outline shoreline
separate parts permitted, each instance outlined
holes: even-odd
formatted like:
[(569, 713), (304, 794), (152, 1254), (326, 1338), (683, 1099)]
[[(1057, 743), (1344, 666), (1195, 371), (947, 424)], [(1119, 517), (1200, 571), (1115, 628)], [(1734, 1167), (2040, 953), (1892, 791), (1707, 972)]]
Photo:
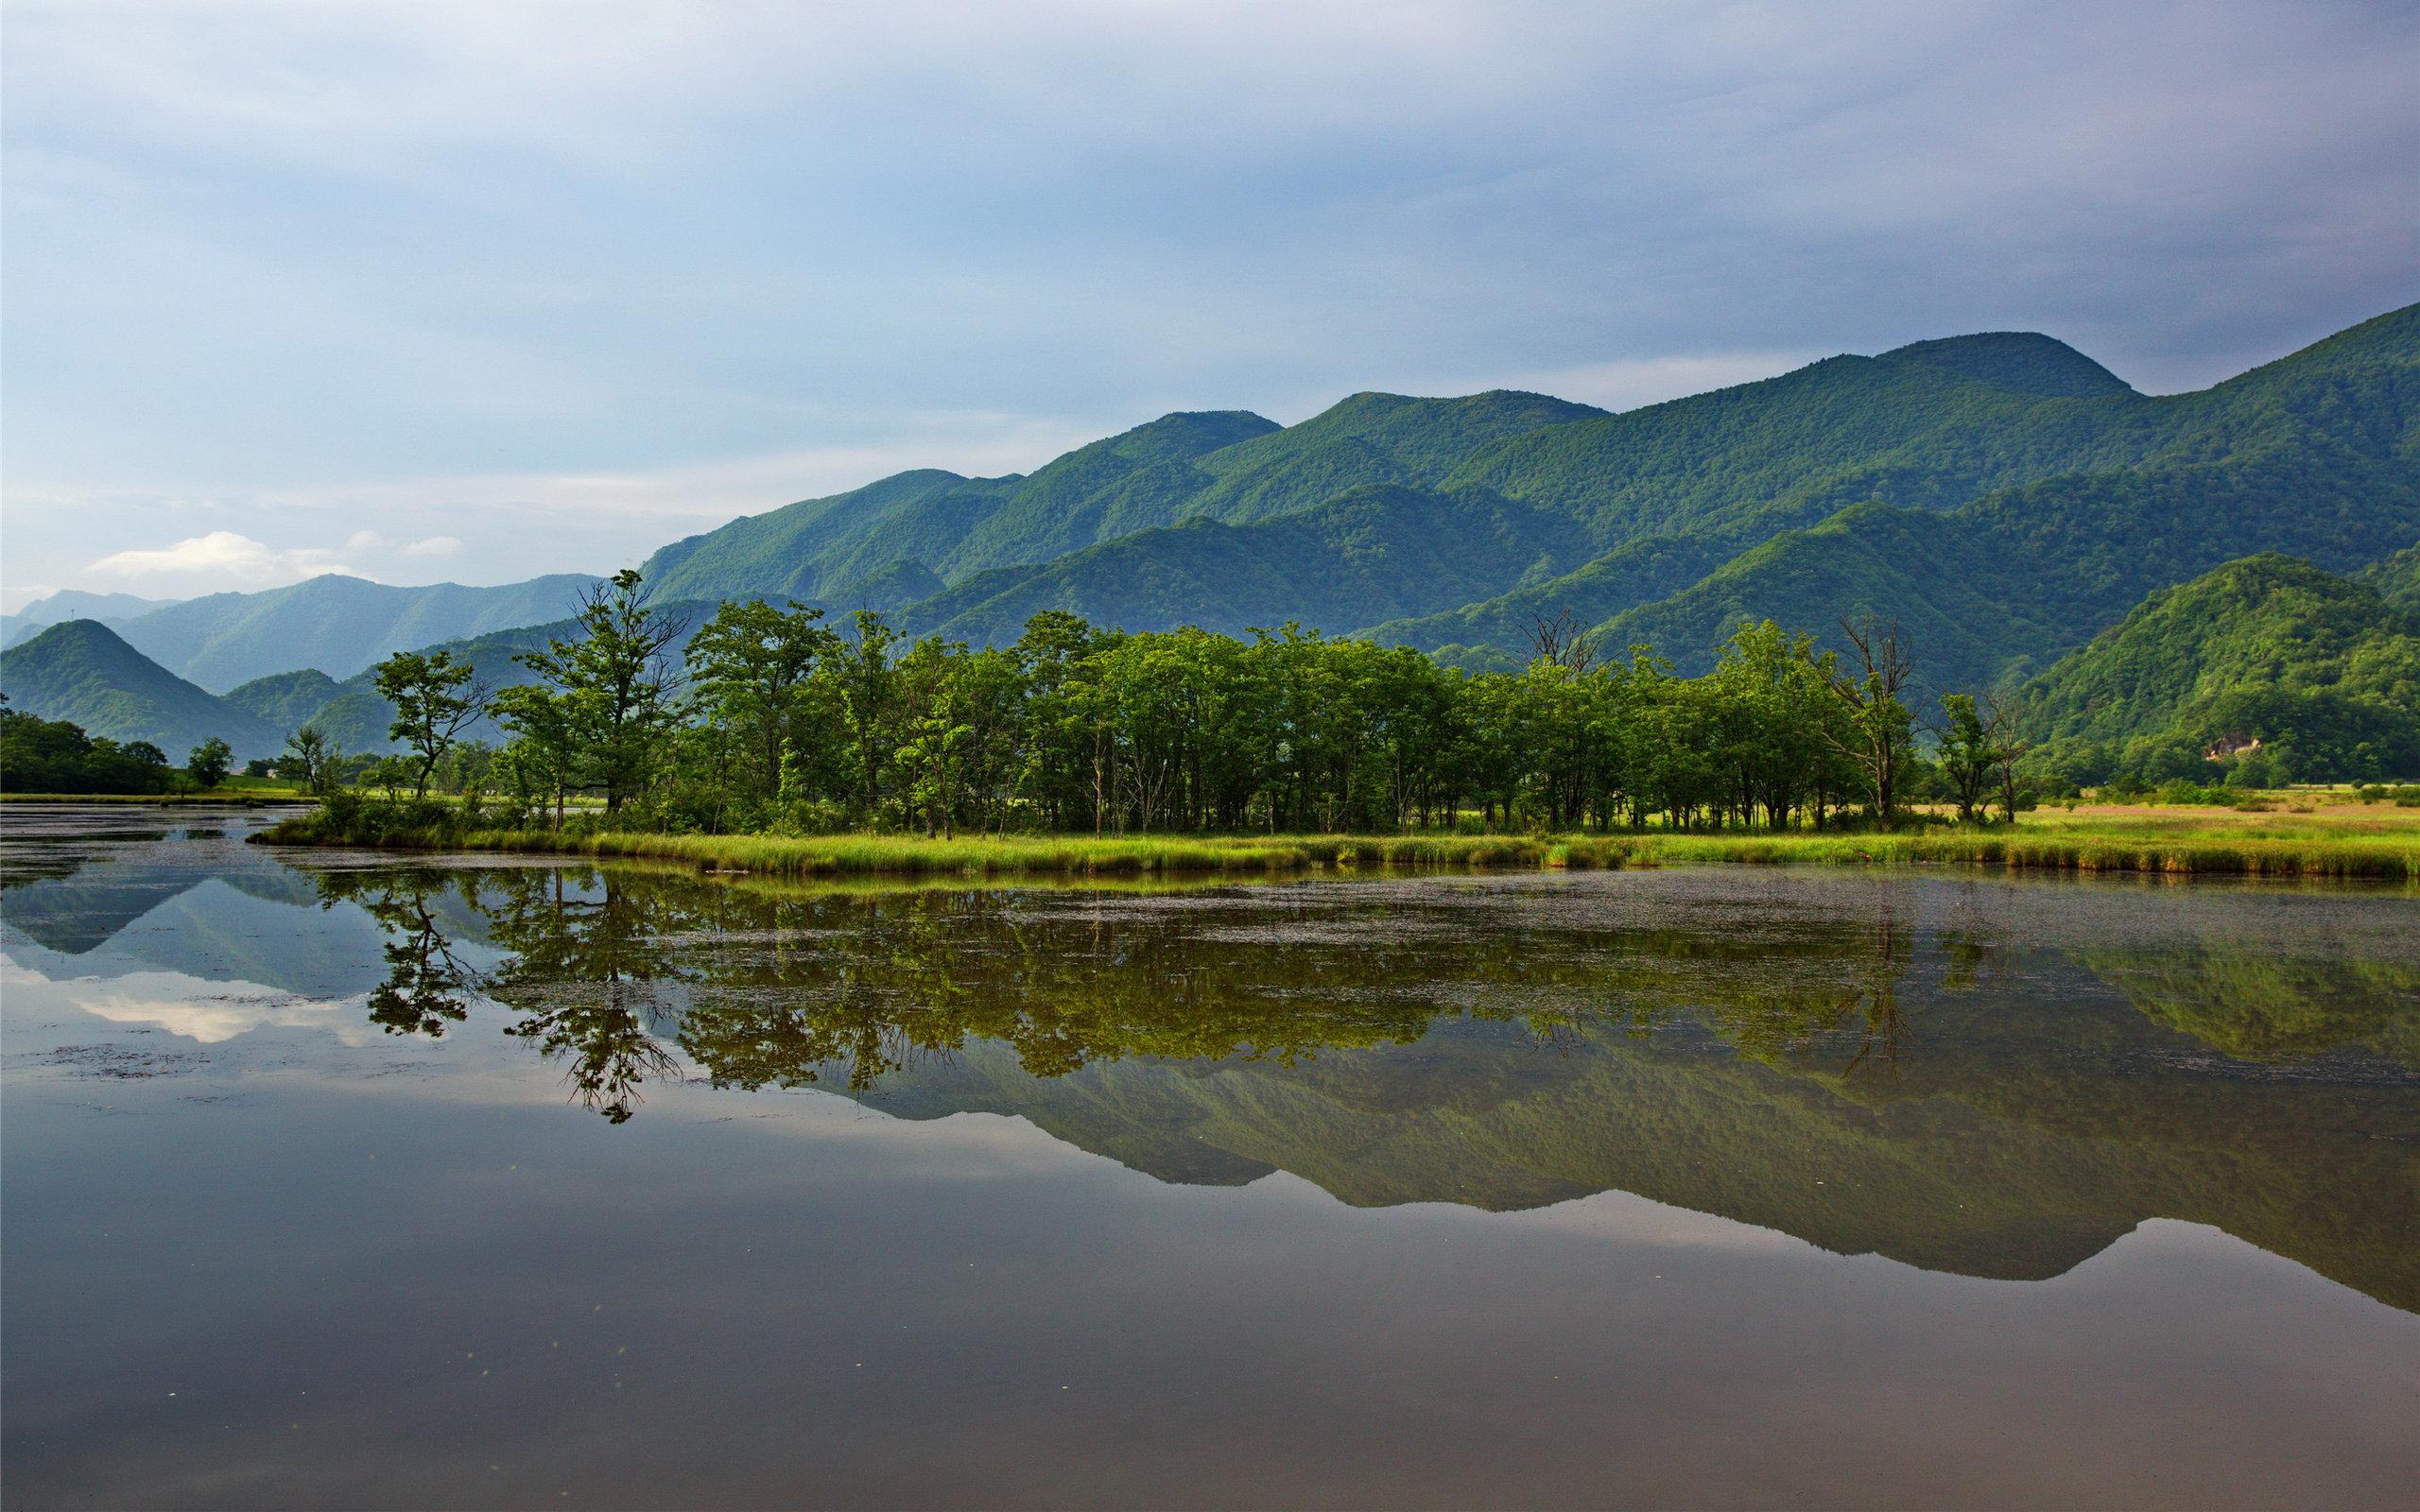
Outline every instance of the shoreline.
[(17, 793), (0, 791), (0, 807), (15, 804), (40, 805), (112, 804), (145, 805), (177, 804), (254, 808), (268, 807), (314, 808), (318, 799), (288, 794), (257, 794), (216, 792), (137, 794)]
[(1669, 833), (1535, 836), (1481, 835), (1199, 837), (992, 836), (945, 840), (873, 835), (799, 837), (618, 833), (565, 836), (544, 831), (474, 831), (457, 834), (319, 836), (287, 820), (251, 837), (251, 843), (283, 848), (493, 852), (589, 860), (637, 859), (687, 864), (705, 875), (811, 878), (858, 875), (905, 877), (1134, 876), (1348, 871), (1366, 867), (1500, 869), (1597, 869), (1693, 864), (1875, 866), (1949, 865), (2072, 872), (2420, 883), (2420, 837), (2115, 836), (2059, 831), (2055, 828), (1880, 833)]

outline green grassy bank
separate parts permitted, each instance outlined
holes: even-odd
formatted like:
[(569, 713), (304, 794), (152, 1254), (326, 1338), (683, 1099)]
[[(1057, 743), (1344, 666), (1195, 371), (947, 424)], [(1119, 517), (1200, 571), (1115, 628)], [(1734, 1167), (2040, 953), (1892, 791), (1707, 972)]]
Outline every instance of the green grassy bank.
[(876, 835), (803, 837), (607, 833), (563, 834), (527, 830), (361, 832), (315, 814), (284, 821), (258, 837), (263, 844), (492, 851), (671, 862), (704, 871), (783, 877), (882, 876), (913, 877), (1094, 877), (1294, 873), (1363, 868), (1583, 869), (1705, 863), (1860, 865), (1953, 864), (2090, 872), (2420, 881), (2420, 832), (2392, 834), (2172, 833), (2048, 822), (1986, 829), (1922, 828), (1895, 833), (1646, 833), (1542, 837), (1485, 835), (1195, 837), (986, 836), (942, 840)]

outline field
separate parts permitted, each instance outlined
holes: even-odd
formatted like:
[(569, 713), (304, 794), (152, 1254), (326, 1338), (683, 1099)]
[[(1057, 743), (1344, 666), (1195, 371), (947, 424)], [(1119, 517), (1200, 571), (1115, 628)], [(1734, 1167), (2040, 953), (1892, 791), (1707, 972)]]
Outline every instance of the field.
[(1099, 877), (1290, 873), (1371, 868), (1581, 869), (1685, 864), (1964, 865), (2096, 872), (2420, 881), (2420, 809), (2355, 801), (2342, 793), (2314, 793), (2276, 811), (2090, 803), (2027, 814), (2016, 826), (1915, 825), (1897, 832), (1645, 832), (1548, 835), (1496, 834), (1160, 836), (1006, 835), (941, 839), (873, 834), (797, 837), (489, 830), (371, 834), (335, 832), (316, 815), (285, 821), (263, 835), (263, 843), (479, 850), (657, 860), (714, 873), (786, 877)]

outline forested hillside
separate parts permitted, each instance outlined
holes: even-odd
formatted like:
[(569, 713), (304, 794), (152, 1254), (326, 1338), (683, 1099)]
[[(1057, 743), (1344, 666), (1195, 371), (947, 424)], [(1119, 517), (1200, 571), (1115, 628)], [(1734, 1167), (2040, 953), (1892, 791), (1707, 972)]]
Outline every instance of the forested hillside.
[(1033, 613), (1059, 609), (1103, 622), (1131, 620), (1186, 625), (1230, 633), (1298, 620), (1324, 624), (1358, 624), (1389, 619), (1443, 593), (1474, 593), (1518, 576), (1542, 551), (1571, 550), (1579, 535), (1555, 513), (1477, 490), (1449, 493), (1395, 486), (1364, 486), (1312, 508), (1238, 526), (1205, 517), (1094, 546), (1034, 570), (1003, 569), (980, 575), (904, 612), (905, 627), (980, 644), (1012, 643)]
[(2043, 746), (2036, 759), (2081, 781), (2095, 782), (2118, 771), (2148, 779), (2199, 775), (2211, 750), (2259, 764), (2264, 778), (2377, 778), (2420, 773), (2420, 618), (2389, 605), (2373, 590), (2282, 556), (2266, 554), (2231, 561), (2186, 584), (2157, 593), (2083, 649), (2065, 659), (2024, 690), (2024, 729)]
[(122, 743), (149, 742), (174, 761), (182, 761), (192, 747), (214, 736), (228, 741), (239, 760), (272, 754), (284, 742), (284, 732), (153, 663), (107, 627), (90, 620), (70, 620), (51, 627), (23, 644), (0, 651), (0, 687), (16, 712), (80, 726), (87, 733)]
[(1706, 665), (1723, 636), (1743, 617), (1812, 625), (1873, 611), (1910, 627), (1927, 677), (1940, 685), (2004, 680), (2040, 668), (2114, 622), (2151, 591), (2183, 581), (2248, 551), (2283, 551), (2341, 573), (2378, 560), (2420, 535), (2420, 464), (2405, 439), (2420, 412), (2420, 311), (2405, 309), (2210, 390), (2164, 400), (2120, 401), (2133, 465), (2090, 467), (1996, 490), (1947, 512), (1871, 501), (1754, 546), (1676, 595), (1616, 614), (1601, 627), (1608, 643), (1651, 642), (1684, 666)]
[[(1836, 356), (1773, 379), (1617, 414), (1516, 391), (1432, 400), (1363, 392), (1288, 428), (1243, 410), (1173, 414), (1073, 451), (1029, 474), (978, 480), (928, 469), (752, 517), (657, 551), (644, 576), (656, 603), (756, 598), (883, 611), (894, 627), (987, 645), (1012, 644), (1035, 612), (1057, 610), (1128, 630), (1299, 626), (1421, 649), (1473, 670), (1521, 667), (1541, 621), (1593, 628), (1600, 655), (1648, 644), (1685, 673), (1704, 670), (1738, 624), (1768, 619), (1829, 637), (1844, 616), (1900, 621), (1914, 650), (1919, 689), (2015, 687), (2116, 624), (2149, 595), (2251, 553), (2276, 552), (2363, 579), (2389, 604), (2419, 603), (2420, 305), (2383, 316), (2211, 389), (2145, 397), (2073, 349), (2038, 334), (1998, 333), (1919, 343), (1873, 357)], [(559, 626), (590, 578), (564, 576), (492, 589), (400, 589), (338, 577), (173, 605), (124, 622), (127, 642), (211, 689), (314, 668), (332, 687), (297, 676), (245, 690), (240, 704), (272, 725), (307, 717), (362, 747), (384, 744), (382, 706), (357, 674), (388, 652), (500, 635), (524, 649)]]
[[(1910, 622), (1928, 682), (1975, 684), (2024, 675), (2081, 644), (2148, 593), (2251, 549), (2281, 549), (2350, 571), (2408, 541), (2420, 526), (2420, 469), (2399, 440), (2413, 413), (2420, 318), (2406, 309), (2203, 393), (2151, 399), (2049, 337), (2011, 333), (1923, 343), (1872, 358), (1837, 357), (1772, 380), (1617, 415), (1571, 420), (1480, 446), (1427, 491), (1456, 501), (1348, 538), (1322, 541), (1321, 507), (1211, 530), (1151, 533), (1010, 574), (990, 574), (905, 612), (907, 624), (994, 642), (1014, 633), (1017, 608), (1063, 607), (1131, 627), (1162, 627), (1227, 613), (1239, 563), (1269, 562), (1270, 592), (1302, 623), (1430, 649), (1468, 665), (1517, 665), (1538, 620), (1564, 615), (1601, 627), (1608, 645), (1648, 642), (1695, 669), (1743, 618), (1821, 627), (1866, 610)], [(1374, 540), (1402, 561), (1466, 557), (1465, 570), (1404, 577), (1382, 596), (1369, 592), (1353, 544)], [(1268, 448), (1293, 431), (1245, 444)]]
[(2380, 595), (2384, 600), (2408, 612), (2420, 614), (2420, 544), (2414, 544), (2355, 574), (2356, 579)]
[[(1433, 487), (1479, 446), (1600, 411), (1537, 394), (1493, 392), (1458, 399), (1417, 399), (1373, 393), (1358, 394), (1291, 428), (1246, 412), (1175, 414), (1069, 453), (1028, 476), (973, 480), (932, 470), (900, 474), (850, 493), (794, 505), (666, 547), (644, 569), (660, 593), (675, 598), (788, 597), (837, 609), (904, 607), (892, 584), (916, 575), (957, 585), (961, 608), (968, 578), (995, 569), (1042, 563), (1103, 542), (1198, 518), (1237, 524), (1294, 513), (1370, 485)], [(1179, 577), (1197, 572), (1189, 539), (1172, 549), (1168, 572)], [(936, 623), (956, 611), (937, 609), (922, 616)]]

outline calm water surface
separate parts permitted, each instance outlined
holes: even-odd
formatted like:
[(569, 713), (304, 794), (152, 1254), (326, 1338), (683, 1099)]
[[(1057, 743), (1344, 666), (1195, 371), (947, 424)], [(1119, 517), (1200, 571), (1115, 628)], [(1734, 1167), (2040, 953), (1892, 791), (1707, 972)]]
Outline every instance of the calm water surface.
[(1169, 891), (785, 889), (666, 872), (263, 851), (240, 811), (9, 810), (0, 835), (5, 1485), (10, 1507), (182, 1505), (2363, 1505), (2411, 1504), (2420, 1478), (2420, 909), (2411, 894), (1752, 869), (1319, 882)]

